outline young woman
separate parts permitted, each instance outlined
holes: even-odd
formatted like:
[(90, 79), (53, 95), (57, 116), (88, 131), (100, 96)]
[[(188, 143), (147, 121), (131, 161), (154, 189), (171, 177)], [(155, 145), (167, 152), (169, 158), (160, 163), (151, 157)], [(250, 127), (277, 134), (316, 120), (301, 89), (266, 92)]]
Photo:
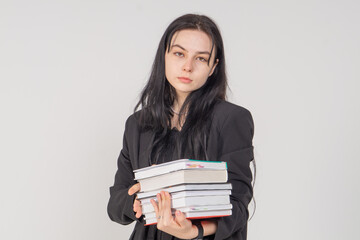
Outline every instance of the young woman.
[[(249, 110), (225, 101), (227, 83), (223, 43), (220, 33), (215, 23), (208, 17), (201, 15), (187, 14), (176, 19), (169, 25), (161, 39), (156, 55), (150, 78), (132, 115), (127, 119), (126, 123), (122, 149), (120, 153), (114, 185), (110, 189), (110, 199), (108, 205), (108, 214), (112, 220), (121, 224), (128, 224), (136, 220), (135, 228), (130, 239), (215, 239), (219, 240), (228, 239), (244, 240), (247, 235), (248, 205), (252, 197), (252, 173), (249, 165), (253, 158), (253, 149), (252, 142), (254, 131), (253, 120)], [(142, 188), (134, 179), (133, 170), (181, 158), (186, 158), (213, 161), (226, 161), (228, 166), (228, 182), (232, 183), (232, 193), (230, 197), (233, 207), (231, 216), (202, 220), (188, 220), (179, 210), (172, 217), (170, 206), (170, 194), (162, 191), (157, 195), (158, 203), (152, 201), (158, 221), (157, 225), (144, 226), (140, 203), (135, 194)], [(141, 110), (137, 110), (141, 104)]]

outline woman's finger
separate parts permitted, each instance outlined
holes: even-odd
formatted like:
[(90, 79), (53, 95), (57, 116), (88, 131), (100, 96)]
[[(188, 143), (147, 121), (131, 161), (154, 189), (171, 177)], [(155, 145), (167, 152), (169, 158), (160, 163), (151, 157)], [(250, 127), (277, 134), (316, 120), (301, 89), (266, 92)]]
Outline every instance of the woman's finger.
[(164, 212), (172, 214), (171, 213), (171, 196), (169, 192), (166, 192), (162, 191), (161, 194), (161, 203), (159, 203), (159, 205)]
[(157, 199), (157, 203), (159, 214), (162, 214), (163, 207), (162, 206), (163, 202), (162, 199), (161, 192), (156, 195)]
[(133, 206), (133, 211), (136, 212), (137, 212), (139, 205), (139, 201), (137, 200), (135, 200)]
[(186, 219), (186, 218), (185, 214), (178, 210), (175, 213), (175, 221), (181, 226), (179, 227), (183, 227), (187, 225), (188, 225), (190, 220)]
[(160, 193), (161, 202), (159, 202), (159, 207), (160, 205), (161, 209), (164, 209), (165, 208), (165, 204), (166, 198), (165, 197), (165, 193), (166, 192), (162, 191)]
[(158, 216), (159, 210), (159, 209), (158, 205), (154, 199), (151, 199), (150, 201), (153, 207), (156, 214), (156, 216)]
[(165, 200), (164, 201), (164, 206), (165, 208), (170, 210), (171, 213), (171, 196), (169, 192), (165, 192), (164, 195)]
[(159, 214), (159, 210), (157, 202), (156, 203), (155, 199), (151, 199), (150, 201), (154, 209), (157, 221), (158, 224), (159, 222), (159, 221), (161, 218)]
[(162, 220), (168, 222), (170, 220), (171, 216), (171, 210), (167, 209), (166, 204), (166, 199), (165, 192), (163, 191), (160, 192), (160, 197), (161, 201), (159, 203), (159, 212), (162, 218)]
[(162, 208), (164, 219), (164, 221), (168, 223), (169, 225), (172, 222), (174, 222), (174, 218), (172, 214), (171, 207), (171, 196), (169, 192), (163, 192), (163, 199)]
[(141, 203), (139, 200), (135, 199), (133, 206), (133, 210), (136, 214), (135, 213), (136, 218), (140, 218), (142, 214), (142, 210)]
[(137, 211), (135, 216), (137, 217), (135, 218), (140, 218), (142, 216), (142, 212), (141, 205), (138, 209), (138, 211)]
[(138, 183), (134, 184), (130, 189), (129, 187), (128, 194), (131, 195), (135, 194), (135, 193), (140, 191), (141, 189), (140, 183)]

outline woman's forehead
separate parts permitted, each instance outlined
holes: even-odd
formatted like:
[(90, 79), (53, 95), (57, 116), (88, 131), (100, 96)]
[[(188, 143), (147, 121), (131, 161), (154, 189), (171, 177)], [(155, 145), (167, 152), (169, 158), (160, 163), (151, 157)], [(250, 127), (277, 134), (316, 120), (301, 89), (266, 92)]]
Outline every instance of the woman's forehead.
[(211, 52), (212, 45), (212, 41), (210, 37), (204, 32), (199, 30), (187, 29), (183, 30), (181, 30), (176, 32), (173, 36), (171, 40), (170, 47), (170, 49), (174, 46), (180, 47), (179, 46), (187, 51), (198, 52)]

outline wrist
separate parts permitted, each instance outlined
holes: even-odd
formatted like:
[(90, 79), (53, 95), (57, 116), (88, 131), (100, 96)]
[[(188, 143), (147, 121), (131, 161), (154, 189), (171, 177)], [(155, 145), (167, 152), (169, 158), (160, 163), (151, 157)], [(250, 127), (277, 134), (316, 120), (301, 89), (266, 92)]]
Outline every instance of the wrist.
[(195, 222), (193, 226), (193, 229), (195, 226), (196, 230), (194, 231), (198, 234), (192, 239), (197, 240), (202, 240), (203, 238), (204, 230), (202, 225), (201, 222)]
[(197, 235), (198, 237), (199, 230), (198, 232), (198, 228), (194, 223), (192, 226), (191, 232), (190, 239), (196, 239)]

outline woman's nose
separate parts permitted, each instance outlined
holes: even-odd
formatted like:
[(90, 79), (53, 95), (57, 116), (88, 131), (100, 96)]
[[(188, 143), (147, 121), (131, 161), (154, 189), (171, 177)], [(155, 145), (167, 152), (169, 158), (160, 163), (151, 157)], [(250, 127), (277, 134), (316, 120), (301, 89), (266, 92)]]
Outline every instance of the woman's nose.
[(183, 67), (183, 70), (188, 72), (192, 72), (193, 70), (193, 63), (191, 59), (188, 59), (185, 63)]

